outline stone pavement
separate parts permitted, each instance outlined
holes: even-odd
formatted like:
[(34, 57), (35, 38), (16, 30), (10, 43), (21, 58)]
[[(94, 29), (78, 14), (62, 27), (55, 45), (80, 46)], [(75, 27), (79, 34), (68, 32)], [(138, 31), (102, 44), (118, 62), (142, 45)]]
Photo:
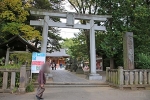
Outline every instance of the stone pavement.
[(84, 78), (79, 77), (74, 74), (73, 74), (70, 72), (66, 70), (51, 70), (51, 74), (53, 75), (53, 82), (88, 82), (88, 80)]
[[(120, 90), (108, 87), (64, 87), (66, 88), (59, 87), (61, 88), (47, 88), (45, 92), (43, 97), (46, 98), (43, 100), (150, 100), (150, 90), (138, 90), (134, 91), (130, 90)], [(36, 96), (35, 95), (34, 91), (33, 93), (19, 94), (18, 95), (12, 94), (0, 93), (0, 100), (36, 100), (34, 96)]]
[[(105, 81), (105, 76), (106, 75), (102, 74), (103, 76), (103, 77), (102, 81), (91, 81), (87, 79), (86, 78), (87, 75), (81, 74), (76, 74), (75, 72), (71, 72), (66, 70), (51, 70), (51, 73), (53, 77), (53, 82), (63, 82), (70, 83), (68, 82), (75, 83), (79, 82), (84, 83), (95, 82), (99, 82), (104, 83)], [(105, 72), (101, 72), (103, 73)]]

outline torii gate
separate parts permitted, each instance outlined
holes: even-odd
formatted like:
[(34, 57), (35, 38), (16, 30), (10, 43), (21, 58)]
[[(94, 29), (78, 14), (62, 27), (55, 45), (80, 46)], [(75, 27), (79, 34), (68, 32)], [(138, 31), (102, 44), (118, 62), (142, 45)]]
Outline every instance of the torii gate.
[[(30, 21), (30, 25), (41, 26), (43, 26), (42, 41), (41, 52), (46, 53), (47, 43), (48, 32), (49, 26), (54, 27), (65, 28), (82, 29), (90, 29), (90, 56), (91, 60), (90, 61), (91, 67), (90, 74), (88, 78), (90, 79), (88, 80), (101, 80), (102, 78), (103, 77), (96, 73), (96, 58), (95, 41), (95, 30), (106, 31), (106, 30), (105, 26), (99, 26), (95, 24), (94, 25), (94, 21), (96, 21), (103, 22), (107, 20), (107, 18), (111, 18), (111, 16), (103, 15), (94, 15), (80, 14), (69, 12), (57, 12), (53, 11), (39, 10), (32, 10), (29, 12), (33, 15), (44, 16), (44, 19), (40, 20), (32, 20)], [(50, 17), (65, 18), (66, 18), (66, 23), (56, 22), (52, 21), (50, 18)], [(85, 24), (87, 25), (81, 24), (74, 24), (74, 21), (75, 19), (80, 20), (89, 20), (90, 22), (90, 24)]]

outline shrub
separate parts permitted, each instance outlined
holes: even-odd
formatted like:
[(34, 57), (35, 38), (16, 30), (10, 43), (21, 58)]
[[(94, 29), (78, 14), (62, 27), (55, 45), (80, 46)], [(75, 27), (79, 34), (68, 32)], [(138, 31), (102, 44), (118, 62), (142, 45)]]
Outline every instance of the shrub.
[(143, 69), (150, 69), (150, 55), (149, 54), (145, 54), (142, 53), (138, 54), (138, 61), (136, 61), (137, 67)]
[(18, 89), (16, 86), (11, 92), (12, 93), (16, 93)]
[(17, 64), (11, 65), (9, 64), (5, 66), (0, 66), (0, 68), (5, 69), (19, 69), (21, 65)]
[(26, 92), (33, 92), (34, 90), (34, 86), (32, 80), (27, 86), (26, 88)]

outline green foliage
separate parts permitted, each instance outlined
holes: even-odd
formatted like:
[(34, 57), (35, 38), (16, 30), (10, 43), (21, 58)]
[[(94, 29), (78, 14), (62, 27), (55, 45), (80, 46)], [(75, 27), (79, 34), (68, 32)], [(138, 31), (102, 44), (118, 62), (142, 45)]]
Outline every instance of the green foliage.
[(14, 53), (10, 55), (10, 58), (14, 60), (15, 61), (17, 59), (19, 63), (22, 63), (20, 64), (28, 62), (29, 66), (31, 64), (32, 56), (32, 54), (30, 53)]
[[(108, 19), (108, 20), (105, 24), (106, 27), (107, 25), (107, 32), (97, 32), (98, 34), (96, 34), (96, 50), (100, 52), (101, 55), (105, 55), (109, 58), (113, 57), (118, 57), (115, 62), (120, 65), (123, 65), (123, 63), (122, 64), (119, 62), (123, 62), (123, 61), (122, 56), (123, 58), (122, 38), (122, 34), (126, 32), (133, 32), (134, 36), (134, 44), (135, 56), (135, 60), (139, 59), (137, 55), (140, 53), (150, 53), (150, 27), (150, 2), (147, 0), (122, 0), (124, 1), (116, 0), (68, 0), (77, 13), (84, 13), (102, 15), (112, 15), (112, 18)], [(100, 33), (106, 33), (104, 34), (99, 34)], [(100, 24), (102, 23), (97, 23)]]
[(32, 81), (29, 83), (28, 84), (26, 88), (26, 92), (33, 92), (34, 90), (34, 86)]
[(27, 21), (27, 16), (29, 16), (29, 14), (27, 10), (24, 9), (27, 7), (23, 6), (23, 5), (21, 0), (1, 0), (0, 3), (0, 7), (1, 5), (0, 10), (0, 38), (3, 42), (8, 39), (9, 39), (14, 35), (20, 35), (25, 38), (30, 40), (36, 37), (37, 38), (40, 40), (42, 39), (40, 35), (39, 31), (35, 30), (34, 28), (30, 26), (25, 24), (26, 19)]
[(15, 86), (11, 92), (13, 93), (17, 92), (18, 88), (16, 87)]
[(15, 87), (19, 87), (20, 83), (20, 72), (16, 72), (16, 76), (15, 83)]
[(77, 58), (78, 61), (80, 58), (80, 60), (84, 59), (86, 62), (88, 59), (88, 51), (86, 42), (85, 37), (82, 33), (77, 33), (79, 34), (75, 34), (75, 38), (73, 38), (73, 44), (70, 48), (70, 50), (72, 53), (72, 57)]
[(24, 22), (28, 19), (25, 17), (29, 15), (28, 11), (27, 11), (23, 9), (22, 1), (20, 0), (1, 0), (0, 3), (1, 6), (0, 11), (0, 18), (4, 20), (2, 21), (10, 21), (20, 23)]
[(18, 64), (11, 65), (9, 64), (5, 66), (0, 66), (1, 69), (18, 69), (22, 66)]
[[(52, 10), (59, 10), (57, 9), (61, 10), (61, 3), (60, 5), (61, 1), (59, 0), (21, 0), (24, 2), (24, 6), (26, 6), (30, 8), (27, 10), (36, 9)], [(59, 41), (64, 40), (60, 37), (59, 33), (59, 29), (55, 27), (54, 29), (53, 27), (49, 28), (50, 31), (48, 32), (48, 36), (51, 40), (46, 41), (48, 42), (47, 45), (47, 52), (51, 53), (52, 52), (55, 50), (59, 50), (61, 47), (59, 43)], [(41, 43), (41, 39), (35, 37), (33, 40), (30, 41), (33, 43), (35, 43), (35, 47), (37, 47), (38, 49), (42, 49), (40, 48), (42, 47), (37, 45)], [(30, 22), (30, 20), (36, 20), (41, 19), (41, 16), (35, 16), (29, 15), (28, 18), (29, 19), (25, 22), (29, 24)], [(43, 28), (42, 26), (35, 26), (35, 29), (39, 31), (41, 34), (42, 36), (42, 32)], [(58, 18), (52, 18), (52, 20), (56, 21), (60, 21), (60, 19)]]
[(61, 48), (67, 49), (66, 50), (67, 54), (72, 55), (72, 53), (70, 49), (72, 45), (73, 46), (74, 45), (73, 40), (72, 38), (68, 39), (67, 37), (61, 44)]
[(138, 60), (136, 62), (138, 68), (145, 69), (150, 69), (150, 55), (142, 53), (141, 53), (139, 54), (138, 55)]

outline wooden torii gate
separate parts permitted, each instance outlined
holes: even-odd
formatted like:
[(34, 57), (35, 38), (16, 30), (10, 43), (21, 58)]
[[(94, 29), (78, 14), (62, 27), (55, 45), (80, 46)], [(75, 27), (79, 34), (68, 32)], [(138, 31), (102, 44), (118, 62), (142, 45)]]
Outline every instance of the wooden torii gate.
[[(33, 15), (40, 16), (44, 16), (44, 19), (38, 20), (32, 20), (30, 21), (30, 25), (41, 26), (43, 26), (42, 41), (41, 48), (41, 52), (46, 53), (47, 44), (47, 40), (48, 34), (49, 26), (54, 27), (65, 28), (82, 29), (90, 29), (90, 59), (91, 68), (89, 78), (89, 80), (101, 80), (102, 78), (103, 77), (96, 73), (96, 58), (95, 41), (95, 30), (103, 31), (107, 31), (106, 30), (105, 26), (99, 26), (96, 24), (93, 23), (96, 21), (103, 22), (107, 20), (107, 18), (111, 18), (111, 16), (103, 15), (94, 15), (80, 14), (69, 12), (57, 12), (53, 11), (39, 10), (32, 10), (29, 12)], [(55, 22), (49, 18), (51, 17), (60, 18), (64, 18), (66, 19), (66, 23), (56, 22)], [(91, 23), (85, 25), (83, 24), (74, 24), (75, 19), (76, 20), (87, 20)]]

